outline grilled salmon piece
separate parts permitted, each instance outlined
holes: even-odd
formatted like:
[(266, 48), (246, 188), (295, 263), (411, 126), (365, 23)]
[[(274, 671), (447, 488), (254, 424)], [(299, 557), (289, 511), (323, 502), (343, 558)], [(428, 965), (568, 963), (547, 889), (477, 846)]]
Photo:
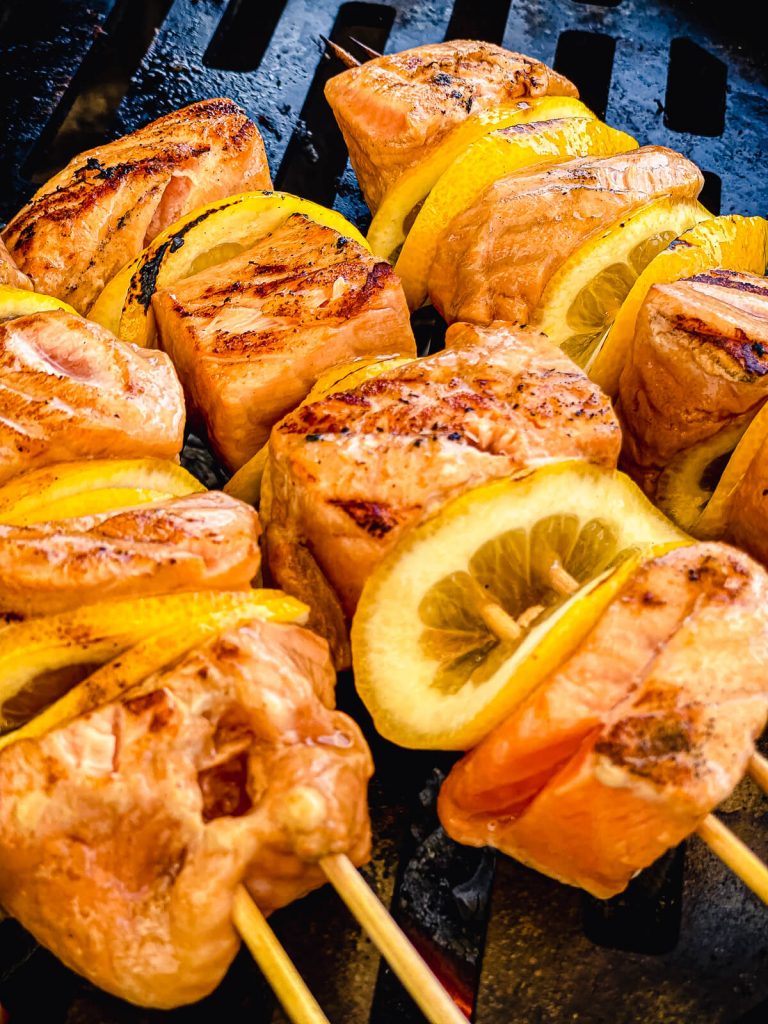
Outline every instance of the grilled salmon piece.
[(675, 283), (652, 286), (640, 310), (635, 333), (620, 380), (618, 410), (624, 432), (625, 456), (633, 473), (653, 496), (657, 474), (678, 454), (730, 428), (735, 429), (751, 420), (768, 396), (768, 281), (756, 275), (728, 270), (713, 270)]
[(440, 796), (439, 814), (448, 833), (463, 844), (494, 846), (541, 872), (605, 898), (623, 890), (634, 875), (692, 832), (712, 809), (728, 796), (743, 775), (768, 715), (768, 684), (764, 675), (768, 648), (768, 576), (744, 554), (722, 544), (701, 544), (676, 549), (638, 568), (576, 652), (505, 721), (451, 771)]
[(541, 334), (512, 330), (500, 322), (485, 329), (459, 323), (448, 330), (446, 351), (390, 370), (350, 391), (338, 393), (296, 410), (273, 428), (261, 504), (270, 567), (280, 585), (308, 598), (316, 588), (309, 573), (294, 562), (289, 573), (283, 570), (286, 546), (306, 548), (338, 595), (345, 617), (352, 616), (366, 578), (405, 528), (463, 489), (557, 458), (582, 457), (609, 467), (615, 466), (620, 445), (619, 429), (609, 401), (575, 364)]
[(167, 115), (126, 136), (77, 156), (33, 196), (6, 228), (3, 236), (15, 261), (39, 291), (61, 298), (85, 314), (108, 281), (163, 229), (198, 206), (249, 189), (270, 189), (271, 181), (261, 136), (256, 126), (231, 99), (213, 99), (197, 102)]
[(14, 613), (23, 616), (54, 613), (106, 599), (208, 589), (245, 590), (259, 571), (259, 520), (253, 508), (218, 491), (194, 494), (136, 508), (28, 526), (0, 526), (0, 614)]
[(20, 317), (0, 324), (0, 483), (25, 470), (79, 458), (155, 456), (161, 458), (174, 458), (182, 448), (185, 414), (182, 390), (168, 356), (121, 342), (103, 327), (66, 311), (49, 311)]
[(539, 61), (486, 42), (464, 40), (423, 46), (378, 58), (334, 76), (326, 83), (325, 94), (342, 132), (366, 202), (374, 212), (386, 192), (405, 171), (421, 161), (425, 153), (468, 116), (530, 96), (558, 95), (578, 97), (574, 84)]
[(0, 239), (0, 285), (26, 289), (32, 289), (32, 283), (28, 277), (19, 270), (1, 238)]
[(370, 839), (365, 786), (373, 768), (365, 741), (353, 720), (333, 709), (334, 676), (325, 642), (298, 626), (255, 621), (229, 631), (113, 702), (35, 739), (20, 741), (0, 753), (0, 898), (3, 906), (66, 964), (102, 988), (139, 1005), (168, 1008), (199, 999), (217, 987), (240, 943), (232, 921), (233, 895), (243, 881), (266, 913), (325, 882), (316, 860), (329, 853), (346, 853), (357, 865), (368, 859)]
[(318, 377), (331, 366), (350, 359), (391, 354), (415, 355), (415, 345), (402, 286), (387, 262), (378, 260), (356, 242), (297, 213), (256, 245), (234, 258), (155, 294), (152, 301), (162, 347), (172, 357), (191, 401), (202, 414), (214, 447), (229, 467), (236, 470), (263, 446), (274, 423), (303, 400)]
[(623, 154), (604, 157), (584, 157), (519, 171), (495, 182), (445, 228), (429, 274), (428, 288), (433, 304), (449, 322), (460, 320), (483, 323), (499, 318), (515, 323), (527, 323), (551, 277), (570, 255), (587, 240), (643, 206), (663, 197), (694, 199), (703, 187), (703, 175), (691, 161), (670, 149), (648, 146)]

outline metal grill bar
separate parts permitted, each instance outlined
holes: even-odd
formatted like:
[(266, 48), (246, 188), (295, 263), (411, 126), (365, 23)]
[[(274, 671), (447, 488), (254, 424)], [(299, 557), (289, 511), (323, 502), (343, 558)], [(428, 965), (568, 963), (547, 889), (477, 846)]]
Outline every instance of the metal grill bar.
[[(682, 149), (706, 171), (704, 201), (712, 210), (757, 214), (768, 210), (768, 181), (761, 156), (768, 127), (768, 75), (750, 4), (623, 0), (488, 0), (391, 0), (382, 4), (321, 0), (87, 0), (10, 0), (0, 14), (0, 216), (9, 217), (34, 189), (34, 181), (83, 147), (132, 128), (196, 98), (231, 95), (258, 121), (280, 185), (336, 207), (363, 226), (368, 217), (322, 93), (323, 83), (338, 67), (322, 53), (321, 33), (350, 48), (350, 36), (390, 52), (442, 38), (480, 37), (555, 63), (579, 85), (587, 101), (613, 124), (648, 142)], [(376, 842), (369, 880), (479, 1024), (650, 1024), (755, 1024), (768, 1020), (768, 927), (764, 909), (697, 841), (665, 858), (615, 901), (594, 901), (512, 863), (489, 854), (457, 847), (440, 832), (433, 809), (440, 769), (447, 770), (448, 760), (398, 750), (375, 735), (348, 679), (343, 679), (339, 702), (366, 726), (379, 772), (370, 791)], [(221, 988), (201, 1005), (169, 1015), (141, 1012), (100, 993), (67, 971), (9, 920), (0, 924), (0, 995), (13, 1011), (13, 1024), (147, 1024), (166, 1020), (184, 1024), (218, 1019), (283, 1022), (283, 1015), (247, 956), (239, 957)], [(420, 1017), (332, 893), (323, 890), (275, 915), (275, 927), (333, 1021), (346, 1024), (414, 1024)], [(725, 808), (728, 821), (764, 858), (768, 853), (766, 803), (750, 783), (742, 785)], [(415, 321), (421, 352), (440, 347), (443, 327), (434, 314), (422, 310)], [(110, 82), (111, 105), (83, 121), (90, 97), (103, 91)]]

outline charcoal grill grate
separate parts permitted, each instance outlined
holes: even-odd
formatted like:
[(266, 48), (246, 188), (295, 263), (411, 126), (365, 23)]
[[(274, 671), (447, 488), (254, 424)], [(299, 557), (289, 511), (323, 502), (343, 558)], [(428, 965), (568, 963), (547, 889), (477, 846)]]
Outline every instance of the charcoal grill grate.
[[(339, 0), (11, 0), (0, 8), (0, 218), (9, 217), (44, 177), (76, 152), (193, 100), (215, 95), (231, 95), (259, 122), (277, 185), (334, 206), (364, 228), (368, 218), (332, 117), (322, 99), (322, 85), (339, 67), (322, 54), (321, 33), (356, 53), (354, 39), (390, 52), (442, 38), (478, 37), (541, 57), (575, 79), (587, 101), (615, 125), (645, 141), (680, 148), (706, 171), (705, 203), (714, 211), (764, 214), (768, 208), (768, 177), (762, 169), (762, 142), (768, 135), (768, 71), (751, 4), (693, 2), (477, 0), (339, 4)], [(366, 875), (464, 1006), (474, 1006), (477, 1024), (763, 1024), (768, 1018), (768, 919), (763, 908), (697, 841), (667, 856), (614, 901), (594, 901), (502, 858), (453, 845), (438, 828), (433, 804), (439, 780), (452, 759), (399, 751), (367, 730), (379, 770), (370, 792), (377, 847)], [(11, 1009), (13, 1024), (195, 1024), (210, 1020), (284, 1022), (284, 1018), (246, 954), (241, 955), (218, 991), (198, 1006), (164, 1015), (128, 1007), (73, 976), (10, 920), (0, 924), (0, 999)], [(342, 1024), (417, 1024), (421, 1017), (330, 891), (322, 890), (274, 916), (274, 926), (333, 1021)], [(725, 820), (764, 857), (768, 856), (768, 815), (764, 798), (746, 781), (725, 806)], [(421, 312), (418, 327), (422, 351), (440, 342), (436, 319)], [(341, 680), (340, 703), (367, 723), (349, 679)]]

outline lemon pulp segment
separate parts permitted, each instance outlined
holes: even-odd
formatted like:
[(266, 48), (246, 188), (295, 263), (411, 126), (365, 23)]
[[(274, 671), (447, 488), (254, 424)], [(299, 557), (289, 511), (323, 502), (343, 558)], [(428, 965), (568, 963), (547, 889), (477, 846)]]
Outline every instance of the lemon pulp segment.
[(0, 323), (8, 321), (26, 315), (54, 310), (63, 310), (74, 315), (79, 315), (76, 310), (64, 302), (54, 297), (26, 289), (2, 285), (0, 289)]

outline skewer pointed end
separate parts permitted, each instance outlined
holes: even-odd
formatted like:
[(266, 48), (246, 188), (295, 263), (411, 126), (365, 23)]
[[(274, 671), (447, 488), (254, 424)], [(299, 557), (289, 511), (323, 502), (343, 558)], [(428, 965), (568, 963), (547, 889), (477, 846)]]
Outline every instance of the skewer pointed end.
[(347, 51), (323, 35), (318, 36), (323, 42), (327, 51), (343, 63), (347, 68), (351, 68), (360, 66), (361, 62), (355, 58)]

